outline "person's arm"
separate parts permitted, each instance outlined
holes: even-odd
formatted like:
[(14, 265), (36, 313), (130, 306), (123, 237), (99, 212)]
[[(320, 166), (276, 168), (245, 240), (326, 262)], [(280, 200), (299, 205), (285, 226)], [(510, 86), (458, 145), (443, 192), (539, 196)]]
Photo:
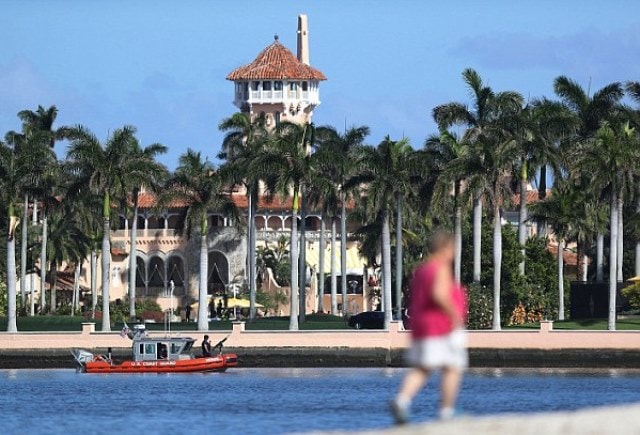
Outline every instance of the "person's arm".
[(463, 326), (463, 320), (459, 314), (453, 302), (452, 293), (452, 280), (450, 272), (444, 267), (440, 267), (436, 275), (433, 285), (433, 300), (449, 317), (452, 323), (453, 328), (456, 329)]

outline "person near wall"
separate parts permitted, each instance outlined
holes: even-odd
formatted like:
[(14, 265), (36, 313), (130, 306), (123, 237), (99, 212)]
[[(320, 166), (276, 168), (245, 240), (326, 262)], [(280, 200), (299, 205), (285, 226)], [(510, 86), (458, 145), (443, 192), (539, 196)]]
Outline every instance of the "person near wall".
[(402, 381), (399, 392), (391, 404), (391, 411), (397, 425), (408, 422), (411, 403), (413, 399), (426, 383), (430, 375), (436, 370), (442, 370), (440, 390), (440, 404), (439, 417), (446, 420), (452, 418), (456, 414), (455, 407), (464, 371), (468, 364), (465, 325), (467, 309), (467, 297), (464, 288), (454, 280), (452, 269), (455, 252), (454, 238), (450, 233), (436, 232), (431, 238), (429, 246), (430, 257), (415, 270), (410, 286), (410, 323), (412, 338), (412, 343), (407, 355), (408, 360), (412, 367)]

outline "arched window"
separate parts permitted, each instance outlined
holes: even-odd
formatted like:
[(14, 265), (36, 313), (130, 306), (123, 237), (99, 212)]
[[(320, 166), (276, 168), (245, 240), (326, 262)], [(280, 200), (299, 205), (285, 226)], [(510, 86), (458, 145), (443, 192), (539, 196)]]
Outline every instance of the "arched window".
[(165, 282), (165, 268), (164, 261), (160, 257), (154, 256), (156, 257), (152, 257), (149, 263), (148, 277), (149, 283), (149, 287), (164, 288)]
[(281, 113), (279, 112), (275, 112), (274, 115), (275, 121), (275, 125), (278, 126), (280, 125), (281, 119)]
[(167, 278), (169, 281), (173, 280), (175, 287), (181, 287), (184, 285), (185, 275), (185, 270), (184, 263), (181, 257), (176, 255), (172, 255), (168, 260), (167, 269)]

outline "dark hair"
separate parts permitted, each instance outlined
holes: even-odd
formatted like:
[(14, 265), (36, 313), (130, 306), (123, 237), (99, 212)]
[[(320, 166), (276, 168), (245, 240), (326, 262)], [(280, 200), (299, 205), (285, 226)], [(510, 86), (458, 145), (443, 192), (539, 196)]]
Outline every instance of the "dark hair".
[(208, 335), (204, 335), (204, 339), (209, 339), (209, 336)]
[(429, 251), (432, 253), (437, 252), (453, 242), (454, 241), (454, 237), (452, 233), (448, 231), (438, 230), (433, 233), (429, 239)]

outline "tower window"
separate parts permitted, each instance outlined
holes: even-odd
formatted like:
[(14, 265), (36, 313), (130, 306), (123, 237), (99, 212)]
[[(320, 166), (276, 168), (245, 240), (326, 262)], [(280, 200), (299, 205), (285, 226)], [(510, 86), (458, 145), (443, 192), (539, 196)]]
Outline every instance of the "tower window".
[(270, 91), (271, 89), (271, 82), (269, 81), (263, 81), (262, 86), (264, 91)]
[(274, 84), (274, 90), (277, 91), (282, 91), (283, 89), (283, 82), (281, 81), (275, 81)]
[(297, 82), (290, 82), (289, 85), (290, 90), (292, 91), (296, 91), (297, 89)]
[(252, 90), (255, 91), (259, 90), (259, 88), (260, 82), (256, 81), (253, 81), (252, 84)]
[(307, 81), (303, 81), (302, 84), (302, 91), (308, 91), (308, 83)]

